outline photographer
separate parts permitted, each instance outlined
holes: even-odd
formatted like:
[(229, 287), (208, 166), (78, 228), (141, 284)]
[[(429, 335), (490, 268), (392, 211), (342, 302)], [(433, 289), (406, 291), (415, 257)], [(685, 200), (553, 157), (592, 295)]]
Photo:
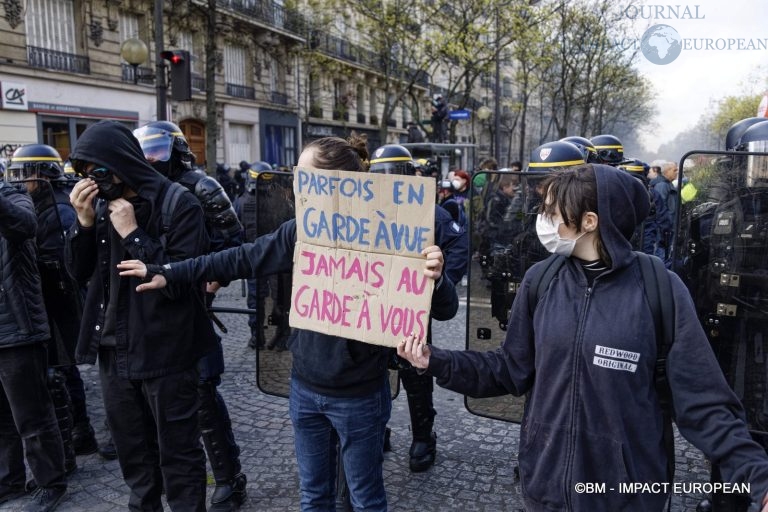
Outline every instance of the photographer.
[(431, 121), (432, 127), (432, 141), (436, 143), (441, 143), (445, 142), (445, 120), (448, 115), (448, 110), (447, 105), (442, 95), (438, 93), (433, 96)]

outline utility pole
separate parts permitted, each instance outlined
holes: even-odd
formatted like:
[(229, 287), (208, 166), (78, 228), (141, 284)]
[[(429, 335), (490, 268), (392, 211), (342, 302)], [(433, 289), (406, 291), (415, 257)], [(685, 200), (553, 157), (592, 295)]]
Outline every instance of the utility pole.
[(157, 121), (163, 121), (167, 120), (167, 96), (166, 69), (165, 60), (160, 56), (164, 49), (163, 14), (163, 0), (154, 0), (154, 14), (155, 24), (154, 28), (155, 36), (155, 45), (156, 69), (155, 73), (156, 81), (156, 99)]
[(500, 134), (500, 115), (501, 117), (500, 100), (501, 91), (500, 82), (500, 59), (501, 53), (499, 31), (499, 9), (498, 4), (495, 7), (495, 43), (496, 49), (495, 70), (494, 105), (494, 157), (499, 166), (501, 166), (500, 154), (501, 156), (500, 143), (501, 139)]

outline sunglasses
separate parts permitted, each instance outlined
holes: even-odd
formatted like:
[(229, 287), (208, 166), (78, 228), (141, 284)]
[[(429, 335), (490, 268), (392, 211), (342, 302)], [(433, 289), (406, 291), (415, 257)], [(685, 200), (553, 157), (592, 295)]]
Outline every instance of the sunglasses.
[(90, 178), (96, 181), (105, 181), (111, 178), (112, 174), (112, 171), (104, 167), (97, 167), (88, 172), (84, 170), (79, 170), (75, 172), (82, 178)]

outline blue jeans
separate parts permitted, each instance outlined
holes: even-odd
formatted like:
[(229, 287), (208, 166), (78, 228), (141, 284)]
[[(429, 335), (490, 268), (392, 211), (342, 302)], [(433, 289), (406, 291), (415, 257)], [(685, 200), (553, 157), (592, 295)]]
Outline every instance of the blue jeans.
[(346, 398), (321, 395), (310, 390), (294, 377), (291, 381), (289, 410), (294, 429), (296, 458), (298, 462), (302, 511), (335, 511), (336, 454), (333, 430), (337, 432), (352, 505), (355, 511), (387, 511), (387, 505), (383, 479), (383, 448), (385, 427), (391, 416), (391, 394), (388, 379), (383, 379), (380, 389), (369, 396)]

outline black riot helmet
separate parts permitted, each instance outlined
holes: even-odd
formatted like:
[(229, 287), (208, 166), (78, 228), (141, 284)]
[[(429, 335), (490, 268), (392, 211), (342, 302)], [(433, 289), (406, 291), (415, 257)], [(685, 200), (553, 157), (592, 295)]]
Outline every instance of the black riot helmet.
[(184, 172), (192, 170), (195, 158), (183, 133), (177, 125), (168, 121), (155, 121), (135, 130), (133, 134), (138, 140), (147, 161), (160, 173), (173, 180), (178, 179)]
[(597, 152), (597, 150), (592, 142), (588, 138), (577, 136), (570, 136), (559, 140), (566, 142), (569, 142), (577, 146), (581, 150), (585, 160), (588, 163), (599, 163)]
[(615, 136), (607, 134), (603, 134), (591, 138), (591, 141), (597, 151), (597, 155), (600, 163), (616, 166), (624, 161), (624, 151), (622, 142)]
[[(271, 179), (273, 169), (269, 164), (263, 161), (256, 161), (251, 164), (248, 170), (246, 180), (246, 190), (252, 193), (256, 191), (259, 184), (264, 184), (266, 179)], [(263, 173), (267, 173), (260, 178), (258, 176)]]
[(743, 119), (733, 124), (729, 129), (726, 135), (725, 144), (725, 149), (728, 151), (736, 150), (741, 138), (745, 131), (755, 124), (763, 122), (768, 119), (761, 117), (752, 117)]
[(561, 170), (568, 167), (576, 165), (581, 165), (587, 163), (580, 148), (570, 142), (558, 141), (543, 144), (539, 146), (532, 151), (527, 171), (530, 172), (547, 172)]
[(57, 179), (63, 177), (63, 164), (60, 155), (53, 147), (43, 144), (29, 144), (21, 147), (15, 150), (11, 158), (6, 175), (6, 181), (13, 182), (42, 178)]
[(370, 172), (375, 173), (409, 175), (415, 175), (415, 170), (411, 154), (408, 149), (398, 144), (388, 144), (378, 148), (374, 151), (370, 160)]

